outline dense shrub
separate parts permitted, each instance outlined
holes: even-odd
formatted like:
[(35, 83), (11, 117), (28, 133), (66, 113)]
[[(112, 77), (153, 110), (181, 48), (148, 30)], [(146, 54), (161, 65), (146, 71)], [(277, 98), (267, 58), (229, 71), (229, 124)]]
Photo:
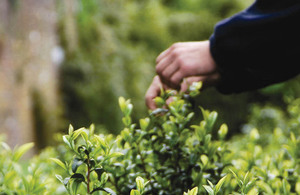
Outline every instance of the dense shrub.
[[(282, 111), (272, 108), (253, 109), (253, 114), (249, 123), (243, 129), (245, 133), (226, 141), (226, 136), (229, 131), (227, 125), (216, 126), (217, 113), (200, 108), (203, 116), (203, 120), (190, 120), (195, 116), (191, 110), (191, 101), (198, 92), (201, 83), (191, 85), (189, 94), (177, 93), (173, 91), (162, 92), (162, 96), (155, 99), (159, 108), (149, 113), (148, 117), (140, 119), (138, 124), (133, 123), (131, 116), (133, 107), (129, 100), (119, 98), (119, 103), (123, 116), (122, 120), (124, 128), (119, 135), (96, 134), (94, 124), (87, 128), (81, 128), (75, 131), (71, 125), (67, 135), (62, 136), (61, 141), (64, 145), (56, 146), (56, 151), (51, 148), (47, 149), (28, 163), (18, 163), (21, 157), (33, 144), (29, 143), (12, 150), (3, 142), (0, 152), (0, 188), (1, 194), (133, 194), (218, 194), (300, 194), (300, 188), (300, 134), (299, 130), (300, 112), (300, 99), (290, 99), (289, 105), (285, 117), (281, 117)], [(167, 106), (165, 100), (172, 96), (174, 101)], [(212, 136), (215, 131), (217, 136)], [(48, 161), (51, 156), (52, 161)]]

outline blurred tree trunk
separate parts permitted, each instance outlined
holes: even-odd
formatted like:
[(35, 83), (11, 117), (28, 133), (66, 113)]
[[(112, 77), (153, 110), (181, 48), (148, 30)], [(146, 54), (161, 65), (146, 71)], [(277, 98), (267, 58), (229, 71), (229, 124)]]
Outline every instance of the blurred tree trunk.
[(65, 26), (64, 35), (66, 38), (66, 46), (67, 50), (71, 53), (75, 52), (78, 47), (78, 40), (76, 26), (76, 2), (75, 0), (65, 0), (63, 1), (62, 1), (64, 9), (63, 12), (64, 24)]
[(39, 149), (49, 143), (51, 133), (58, 128), (59, 114), (57, 86), (57, 64), (62, 52), (56, 44), (55, 27), (56, 23), (55, 0), (1, 0), (0, 3), (0, 100), (0, 133), (5, 133), (7, 137), (7, 142), (12, 146), (34, 141)]

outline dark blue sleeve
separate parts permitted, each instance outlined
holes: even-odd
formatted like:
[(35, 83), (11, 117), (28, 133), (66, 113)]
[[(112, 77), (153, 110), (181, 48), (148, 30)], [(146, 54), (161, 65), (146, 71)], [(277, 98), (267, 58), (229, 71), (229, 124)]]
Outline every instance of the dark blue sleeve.
[(221, 80), (216, 88), (223, 93), (236, 93), (261, 88), (271, 84), (281, 82), (289, 79), (300, 73), (300, 0), (257, 0), (254, 4), (247, 9), (231, 17), (220, 22), (215, 26), (215, 30), (210, 39), (210, 47), (211, 53), (218, 66), (221, 76)]

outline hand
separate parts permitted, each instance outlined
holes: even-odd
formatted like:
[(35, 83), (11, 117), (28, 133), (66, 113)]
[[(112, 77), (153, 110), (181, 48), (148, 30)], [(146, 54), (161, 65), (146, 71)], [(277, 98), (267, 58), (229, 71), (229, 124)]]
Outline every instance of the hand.
[(203, 88), (215, 85), (218, 81), (220, 76), (218, 72), (217, 67), (210, 53), (209, 46), (209, 41), (204, 41), (202, 42), (194, 42), (178, 43), (174, 44), (168, 49), (161, 53), (157, 58), (157, 62), (156, 71), (158, 75), (154, 77), (154, 78), (149, 88), (146, 93), (145, 100), (147, 107), (152, 110), (156, 108), (154, 98), (160, 95), (161, 88), (165, 89), (180, 89), (180, 91), (185, 92), (188, 88), (193, 82), (203, 81)]
[(160, 78), (162, 84), (170, 88), (176, 89), (180, 89), (181, 84), (184, 78), (191, 77), (198, 77), (197, 81), (203, 81), (204, 87), (206, 84), (213, 85), (217, 82), (219, 78), (219, 74), (217, 70), (217, 67), (211, 55), (209, 45), (209, 41), (203, 41), (201, 42), (190, 42), (176, 43), (166, 50), (160, 54), (157, 58), (156, 63), (156, 71)]
[[(145, 98), (145, 102), (147, 107), (152, 110), (156, 109), (156, 105), (154, 101), (154, 98), (160, 95), (161, 88), (163, 88), (163, 85), (159, 77), (160, 76), (155, 76), (151, 84), (146, 93)], [(167, 88), (166, 85), (165, 88)]]
[[(160, 95), (161, 89), (162, 88), (166, 90), (170, 88), (163, 84), (160, 79), (159, 76), (155, 76), (151, 84), (146, 93), (145, 97), (145, 101), (146, 105), (149, 109), (153, 110), (157, 108), (155, 102), (154, 103), (154, 98)], [(199, 76), (194, 76), (196, 77), (189, 77), (185, 79), (184, 80), (181, 84), (180, 90), (183, 92), (187, 91), (188, 87), (194, 82), (203, 81), (203, 77)], [(206, 87), (213, 84), (215, 80), (218, 80), (218, 78), (214, 78), (219, 76), (216, 73), (213, 77), (213, 75), (210, 77), (206, 79), (206, 83), (205, 87)], [(172, 99), (168, 99), (167, 101), (167, 105), (171, 100), (172, 102)]]

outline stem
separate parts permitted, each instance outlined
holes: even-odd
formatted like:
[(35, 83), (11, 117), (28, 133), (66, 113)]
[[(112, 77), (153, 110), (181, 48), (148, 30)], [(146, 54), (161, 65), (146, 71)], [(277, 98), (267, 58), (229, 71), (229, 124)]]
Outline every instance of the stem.
[(87, 177), (87, 193), (90, 194), (90, 162), (89, 155), (87, 155), (87, 166), (88, 170)]

